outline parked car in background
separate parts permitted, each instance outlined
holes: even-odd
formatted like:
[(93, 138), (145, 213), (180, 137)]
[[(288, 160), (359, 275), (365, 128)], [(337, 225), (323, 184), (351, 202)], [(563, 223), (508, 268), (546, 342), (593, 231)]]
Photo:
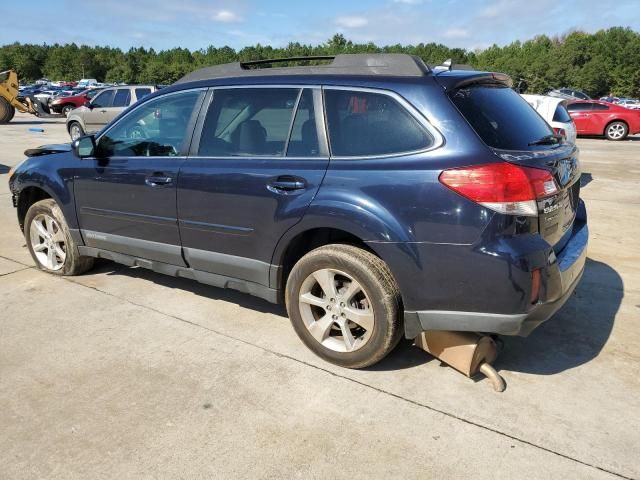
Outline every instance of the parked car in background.
[(591, 98), (585, 93), (575, 89), (569, 88), (562, 88), (558, 89), (551, 90), (545, 94), (548, 96), (551, 96), (560, 98), (564, 98), (570, 100), (590, 100)]
[[(512, 88), (512, 80), (505, 74), (462, 70), (432, 70), (417, 57), (398, 54), (337, 55), (329, 65), (254, 69), (240, 63), (204, 68), (143, 99), (94, 136), (83, 136), (70, 145), (44, 147), (14, 169), (8, 183), (28, 248), (37, 267), (54, 275), (77, 275), (91, 268), (94, 256), (256, 295), (269, 301), (285, 303), (294, 329), (304, 343), (321, 358), (344, 367), (361, 368), (377, 363), (405, 337), (411, 339), (430, 329), (525, 335), (552, 316), (570, 298), (585, 268), (588, 238), (586, 211), (580, 196), (581, 169), (576, 146), (560, 140), (546, 122)], [(91, 103), (113, 106), (115, 99), (138, 98), (137, 87), (104, 89)]]
[(88, 132), (95, 132), (99, 130), (113, 119), (130, 105), (157, 90), (157, 86), (147, 85), (132, 85), (134, 86), (111, 87), (100, 90), (86, 106), (82, 106), (73, 110), (68, 114), (66, 123), (68, 131), (73, 141)]
[(640, 102), (638, 99), (624, 98), (620, 98), (616, 103), (621, 106), (631, 109), (640, 109)]
[(98, 83), (96, 79), (87, 79), (83, 78), (79, 82), (78, 81), (76, 86), (80, 88), (87, 88)]
[(91, 99), (101, 91), (98, 89), (84, 89), (79, 93), (64, 97), (60, 97), (53, 100), (50, 107), (53, 112), (57, 113), (61, 113), (66, 116), (73, 110), (82, 106), (90, 102)]
[(632, 135), (640, 133), (640, 110), (632, 110), (619, 105), (613, 104), (607, 102), (591, 100), (592, 101), (577, 101), (569, 104), (567, 108), (571, 117), (575, 123), (578, 135), (590, 135), (605, 136), (607, 139), (617, 141), (625, 139), (628, 135)]
[(57, 98), (58, 98), (63, 94), (63, 90), (54, 90), (48, 89), (50, 90), (44, 90), (39, 93), (34, 95), (37, 99), (46, 104), (49, 105)]
[(553, 129), (555, 133), (563, 136), (569, 143), (575, 143), (576, 139), (576, 127), (566, 108), (568, 100), (556, 97), (538, 95), (522, 94), (521, 96), (542, 116)]

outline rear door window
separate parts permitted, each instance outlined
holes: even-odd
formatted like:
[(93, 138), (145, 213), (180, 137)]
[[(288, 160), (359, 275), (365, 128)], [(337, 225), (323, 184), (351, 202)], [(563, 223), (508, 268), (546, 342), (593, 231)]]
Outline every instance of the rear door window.
[(554, 133), (542, 117), (535, 112), (523, 98), (513, 90), (505, 86), (477, 84), (455, 90), (449, 95), (454, 104), (484, 142), (490, 147), (507, 150), (528, 150), (532, 147), (528, 144)]
[(115, 107), (127, 107), (130, 103), (130, 89), (126, 88), (127, 89), (120, 89), (116, 90), (116, 94), (115, 94), (112, 106)]
[(313, 91), (310, 89), (305, 89), (300, 98), (291, 131), (290, 139), (287, 150), (287, 156), (313, 157), (320, 156), (320, 152), (313, 96)]
[(433, 138), (427, 131), (398, 101), (386, 94), (371, 92), (331, 89), (325, 89), (325, 104), (332, 156), (377, 156), (407, 153), (426, 149), (434, 143)]
[(201, 156), (284, 156), (295, 106), (300, 92), (298, 88), (233, 88), (215, 90), (212, 102), (207, 113), (201, 135), (198, 153)]

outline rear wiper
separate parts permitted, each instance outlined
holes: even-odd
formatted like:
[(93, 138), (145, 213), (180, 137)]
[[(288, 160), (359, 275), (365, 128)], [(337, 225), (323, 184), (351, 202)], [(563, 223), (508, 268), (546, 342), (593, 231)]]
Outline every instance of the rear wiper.
[(537, 140), (533, 141), (528, 144), (529, 146), (542, 145), (549, 145), (561, 143), (561, 142), (563, 138), (561, 135), (555, 134), (552, 134), (544, 136), (543, 137)]

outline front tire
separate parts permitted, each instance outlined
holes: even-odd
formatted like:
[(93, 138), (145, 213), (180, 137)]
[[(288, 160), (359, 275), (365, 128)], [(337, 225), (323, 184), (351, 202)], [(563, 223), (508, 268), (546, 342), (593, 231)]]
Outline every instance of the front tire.
[(13, 118), (15, 114), (15, 108), (4, 98), (0, 96), (0, 124), (4, 124), (10, 122)]
[(61, 210), (55, 201), (51, 199), (47, 199), (34, 203), (29, 209), (25, 217), (24, 232), (28, 249), (36, 265), (39, 269), (52, 274), (66, 276), (78, 275), (84, 273), (92, 267), (94, 262), (94, 258), (81, 256), (78, 251), (77, 246), (70, 234), (68, 227)]
[(83, 136), (85, 133), (82, 127), (79, 123), (74, 121), (70, 123), (69, 128), (69, 133), (72, 140), (74, 141)]
[(65, 105), (62, 109), (61, 113), (66, 117), (67, 117), (72, 110), (76, 108), (75, 107), (74, 105)]
[(310, 252), (300, 259), (293, 268), (287, 282), (286, 293), (286, 304), (288, 313), (295, 331), (306, 346), (324, 360), (346, 368), (362, 368), (375, 364), (387, 355), (400, 341), (402, 330), (400, 294), (390, 271), (381, 259), (364, 249), (349, 245), (337, 244), (320, 247)]
[(608, 140), (617, 141), (623, 140), (627, 137), (628, 133), (628, 126), (624, 122), (618, 121), (614, 121), (607, 125), (605, 129), (605, 136)]

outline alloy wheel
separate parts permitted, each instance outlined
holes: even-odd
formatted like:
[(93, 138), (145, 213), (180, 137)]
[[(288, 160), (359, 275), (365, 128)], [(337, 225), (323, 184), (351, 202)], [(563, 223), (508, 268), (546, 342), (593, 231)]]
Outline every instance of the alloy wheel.
[(32, 221), (30, 227), (30, 236), (31, 246), (36, 258), (40, 264), (50, 270), (55, 271), (60, 270), (64, 265), (66, 258), (66, 247), (64, 234), (58, 222), (51, 216), (44, 214), (38, 214)]
[(335, 269), (322, 269), (314, 272), (305, 279), (301, 286), (299, 296), (299, 306), (302, 319), (306, 327), (315, 340), (328, 349), (339, 352), (353, 352), (363, 347), (371, 337), (375, 322), (373, 307), (368, 294), (360, 284), (350, 275)]
[(71, 126), (71, 128), (70, 132), (72, 140), (76, 140), (82, 136), (82, 132), (79, 126), (74, 124), (74, 125)]
[(610, 138), (614, 139), (618, 139), (622, 138), (625, 134), (625, 126), (619, 123), (614, 123), (607, 128), (607, 133)]

